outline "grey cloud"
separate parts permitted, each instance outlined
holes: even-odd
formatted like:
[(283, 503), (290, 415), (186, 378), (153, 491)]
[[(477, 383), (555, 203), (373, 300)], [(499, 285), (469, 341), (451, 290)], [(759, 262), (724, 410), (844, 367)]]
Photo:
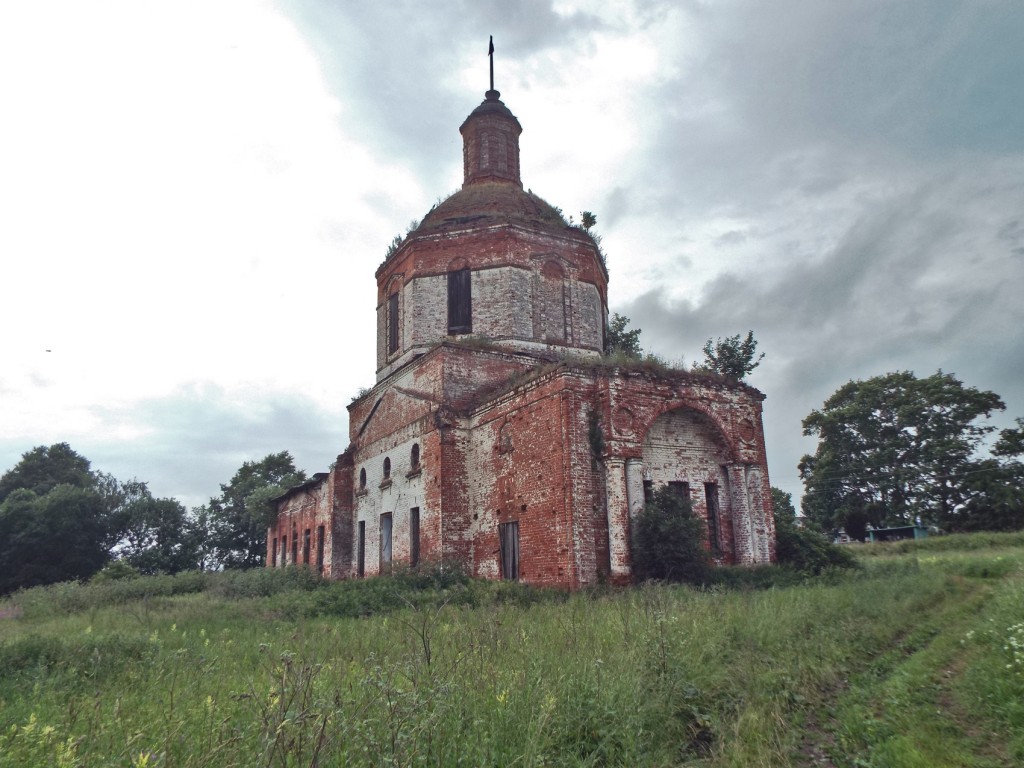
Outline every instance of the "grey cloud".
[[(417, 172), (429, 190), (439, 189), (448, 169), (461, 161), (461, 142), (456, 128), (483, 97), (488, 85), (487, 39), (493, 34), (496, 48), (496, 87), (501, 91), (502, 67), (548, 48), (563, 48), (586, 41), (586, 33), (602, 26), (598, 18), (582, 13), (559, 15), (549, 0), (528, 0), (516, 3), (469, 0), (447, 4), (442, 14), (415, 0), (388, 3), (322, 2), (315, 0), (285, 0), (284, 5), (297, 27), (311, 45), (343, 107), (342, 119), (351, 135), (373, 144), (385, 156)], [(479, 92), (453, 91), (444, 77), (455, 71), (457, 60), (471, 50), (480, 54)]]
[(804, 263), (780, 260), (777, 240), (767, 238), (759, 243), (765, 254), (749, 271), (720, 273), (705, 289), (699, 300), (672, 302), (662, 287), (619, 309), (643, 329), (642, 345), (670, 359), (700, 360), (703, 340), (753, 330), (767, 356), (750, 381), (768, 394), (765, 417), (773, 482), (800, 497), (795, 468), (801, 454), (814, 448), (800, 433), (800, 420), (845, 381), (908, 368), (924, 376), (940, 368), (957, 374), (968, 384), (998, 392), (1008, 403), (1007, 419), (1024, 413), (1024, 346), (1019, 329), (1024, 326), (1024, 310), (1017, 294), (1024, 283), (1024, 265), (999, 246), (1015, 235), (1016, 212), (1024, 205), (1024, 185), (1000, 183), (1001, 172), (990, 167), (971, 166), (952, 172), (943, 168), (912, 183), (906, 178), (890, 194), (861, 209), (831, 249)]
[[(145, 400), (123, 409), (97, 406), (92, 409), (101, 426), (89, 437), (60, 438), (92, 462), (93, 469), (107, 472), (122, 480), (134, 478), (149, 482), (151, 491), (157, 496), (177, 498), (189, 507), (206, 503), (245, 461), (259, 460), (270, 453), (288, 450), (296, 460), (296, 466), (310, 473), (325, 470), (347, 444), (347, 414), (322, 410), (314, 401), (299, 395), (269, 392), (239, 402), (214, 385), (196, 384), (164, 398)], [(0, 455), (7, 463), (0, 472), (11, 468), (24, 452), (34, 447), (0, 440)], [(144, 431), (138, 438), (120, 440), (111, 437), (121, 427)]]

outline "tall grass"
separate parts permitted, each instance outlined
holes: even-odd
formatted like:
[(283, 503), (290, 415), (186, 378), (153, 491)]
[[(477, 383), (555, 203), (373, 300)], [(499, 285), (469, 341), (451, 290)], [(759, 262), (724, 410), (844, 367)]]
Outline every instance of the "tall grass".
[[(998, 577), (978, 578), (949, 568), (946, 560), (915, 557), (874, 558), (863, 568), (781, 586), (763, 573), (737, 590), (720, 585), (707, 589), (653, 585), (572, 595), (469, 580), (449, 568), (339, 585), (297, 575), (203, 575), (202, 589), (177, 589), (174, 579), (120, 593), (93, 585), (21, 594), (22, 618), (0, 620), (0, 765), (310, 766), (315, 765), (791, 765), (815, 749), (828, 751), (837, 766), (870, 759), (877, 745), (830, 719), (851, 693), (851, 681), (872, 679), (931, 646), (946, 625), (956, 625), (956, 647), (970, 654), (972, 670), (1011, 663), (993, 638), (977, 634), (958, 642), (983, 614), (1005, 635), (1020, 604), (1020, 573), (1011, 568)], [(1017, 750), (1009, 731), (1022, 716), (1007, 697), (1021, 692), (980, 672), (963, 684), (987, 700), (997, 737)], [(874, 708), (871, 685), (864, 683), (864, 707)], [(64, 601), (63, 606), (45, 605), (44, 594)]]

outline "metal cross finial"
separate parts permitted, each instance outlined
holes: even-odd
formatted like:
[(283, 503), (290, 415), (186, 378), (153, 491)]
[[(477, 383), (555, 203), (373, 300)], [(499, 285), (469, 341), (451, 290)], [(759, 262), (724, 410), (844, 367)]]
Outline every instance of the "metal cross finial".
[(490, 91), (494, 91), (494, 53), (493, 36), (490, 36), (489, 49), (488, 54), (490, 61)]

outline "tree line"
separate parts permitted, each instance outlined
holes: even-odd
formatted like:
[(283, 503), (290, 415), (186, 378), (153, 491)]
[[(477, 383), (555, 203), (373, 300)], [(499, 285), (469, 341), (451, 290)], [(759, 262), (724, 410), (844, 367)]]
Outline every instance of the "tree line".
[(227, 568), (246, 568), (262, 566), (266, 543), (266, 531), (275, 512), (271, 499), (306, 479), (287, 451), (271, 454), (259, 461), (245, 462), (209, 503), (188, 511), (175, 499), (154, 497), (146, 483), (137, 479), (121, 481), (109, 474), (91, 469), (91, 462), (64, 442), (48, 446), (38, 446), (23, 454), (17, 465), (0, 476), (0, 594), (38, 585), (90, 578), (113, 561), (130, 571), (147, 574)]

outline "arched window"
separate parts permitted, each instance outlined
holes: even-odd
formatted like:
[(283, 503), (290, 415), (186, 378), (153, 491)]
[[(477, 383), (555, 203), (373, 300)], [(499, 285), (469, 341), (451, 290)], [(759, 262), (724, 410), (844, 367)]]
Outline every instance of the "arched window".
[(387, 333), (388, 341), (388, 354), (391, 355), (398, 351), (400, 338), (399, 317), (399, 293), (396, 291), (389, 296), (388, 303)]
[(385, 457), (383, 464), (383, 479), (389, 479), (391, 472), (391, 462), (389, 457)]
[(419, 469), (420, 461), (420, 448), (417, 442), (411, 447), (410, 460), (411, 470), (415, 471)]
[(365, 468), (361, 468), (359, 476), (359, 489), (363, 491), (366, 487), (367, 477)]

